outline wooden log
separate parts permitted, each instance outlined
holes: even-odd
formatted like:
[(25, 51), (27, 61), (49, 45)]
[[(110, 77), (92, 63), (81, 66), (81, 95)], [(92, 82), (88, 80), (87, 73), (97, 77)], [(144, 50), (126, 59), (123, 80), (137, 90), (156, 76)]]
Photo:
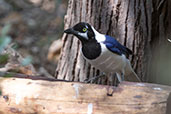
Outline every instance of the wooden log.
[(161, 85), (144, 83), (122, 82), (118, 87), (102, 85), (88, 84), (76, 82), (49, 81), (43, 80), (36, 80), (16, 78), (4, 78), (0, 77), (0, 89), (1, 93), (0, 98), (0, 114), (165, 114), (166, 110), (166, 105), (167, 99), (171, 90), (171, 86), (165, 86)]

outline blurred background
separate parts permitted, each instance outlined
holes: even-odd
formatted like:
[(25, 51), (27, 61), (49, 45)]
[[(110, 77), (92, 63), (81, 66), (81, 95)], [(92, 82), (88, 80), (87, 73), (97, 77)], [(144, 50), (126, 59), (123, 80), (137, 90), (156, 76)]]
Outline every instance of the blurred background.
[[(10, 36), (12, 40), (11, 41), (16, 51), (20, 53), (23, 57), (27, 57), (28, 56), (32, 58), (32, 63), (34, 66), (37, 72), (40, 74), (44, 72), (51, 73), (49, 74), (54, 75), (57, 63), (57, 60), (54, 60), (53, 55), (54, 54), (49, 54), (49, 48), (54, 41), (58, 39), (61, 39), (63, 32), (63, 28), (64, 24), (63, 20), (65, 13), (66, 15), (67, 4), (68, 0), (0, 0), (0, 32), (6, 24), (10, 25), (10, 30), (8, 31), (8, 35)], [(58, 41), (57, 40), (57, 44), (60, 48), (62, 42)]]

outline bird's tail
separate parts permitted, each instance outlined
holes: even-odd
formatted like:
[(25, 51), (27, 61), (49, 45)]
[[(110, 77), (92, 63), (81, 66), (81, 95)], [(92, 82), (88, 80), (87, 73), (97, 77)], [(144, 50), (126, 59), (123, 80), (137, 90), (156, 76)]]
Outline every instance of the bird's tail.
[(141, 80), (140, 79), (134, 71), (131, 65), (129, 60), (127, 60), (127, 63), (125, 69), (125, 80), (127, 81), (131, 81), (140, 82)]

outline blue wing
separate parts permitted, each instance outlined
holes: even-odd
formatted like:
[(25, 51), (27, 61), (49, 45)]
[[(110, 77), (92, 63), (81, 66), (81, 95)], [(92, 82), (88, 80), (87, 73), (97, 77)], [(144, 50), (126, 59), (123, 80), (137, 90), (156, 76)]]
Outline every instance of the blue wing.
[(125, 54), (127, 56), (130, 54), (132, 54), (132, 51), (126, 47), (122, 45), (115, 39), (114, 38), (107, 35), (105, 35), (106, 39), (104, 42), (104, 43), (109, 50), (119, 55)]

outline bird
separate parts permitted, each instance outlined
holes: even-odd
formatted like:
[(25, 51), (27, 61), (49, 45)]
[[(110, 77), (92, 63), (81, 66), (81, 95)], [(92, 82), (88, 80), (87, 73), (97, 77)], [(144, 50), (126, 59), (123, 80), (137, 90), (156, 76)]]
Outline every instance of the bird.
[(95, 28), (88, 23), (84, 22), (79, 22), (72, 27), (65, 30), (64, 29), (64, 33), (69, 34), (71, 34), (77, 37), (81, 42), (81, 54), (85, 60), (93, 66), (106, 74), (110, 74), (114, 75), (116, 74), (118, 81), (121, 82), (125, 80), (130, 81), (140, 82), (140, 80), (136, 73), (134, 71), (128, 58), (128, 55), (132, 54), (133, 52), (125, 46), (124, 46), (118, 42), (115, 38), (108, 35), (102, 34), (98, 32)]

